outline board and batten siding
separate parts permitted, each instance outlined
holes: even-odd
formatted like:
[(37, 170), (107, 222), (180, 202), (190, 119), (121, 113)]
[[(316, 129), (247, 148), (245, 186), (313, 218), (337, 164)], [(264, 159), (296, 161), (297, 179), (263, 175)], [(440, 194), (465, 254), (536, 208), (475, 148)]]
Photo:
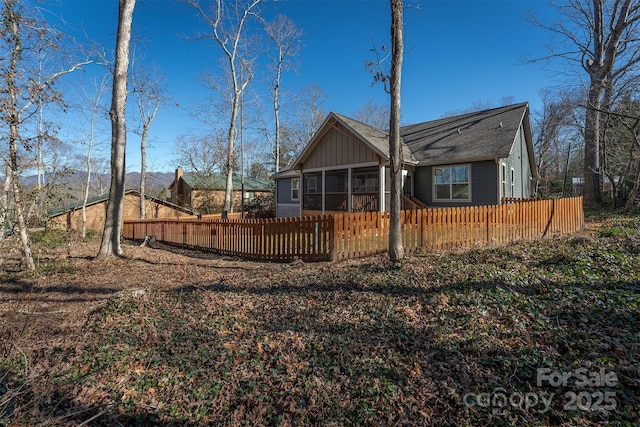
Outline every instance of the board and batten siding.
[(354, 164), (376, 162), (377, 160), (375, 153), (368, 147), (341, 125), (337, 123), (335, 126), (340, 129), (331, 128), (321, 139), (304, 163), (304, 169), (327, 168), (342, 165), (350, 165)]
[[(507, 165), (506, 171), (507, 175), (506, 180), (507, 190), (503, 197), (510, 197), (527, 199), (531, 197), (531, 183), (532, 173), (527, 151), (526, 139), (523, 127), (519, 126), (510, 155), (507, 159), (501, 161)], [(513, 195), (511, 191), (511, 170), (513, 168), (514, 172)]]
[[(415, 168), (414, 179), (414, 195), (419, 199), (431, 207), (468, 206), (491, 205), (499, 203), (498, 186), (497, 180), (498, 176), (497, 166), (495, 160), (471, 163), (470, 174), (471, 182), (471, 201), (459, 202), (455, 201), (445, 202), (433, 201), (433, 177), (432, 166), (423, 166)], [(441, 166), (449, 166), (449, 164), (444, 164)]]

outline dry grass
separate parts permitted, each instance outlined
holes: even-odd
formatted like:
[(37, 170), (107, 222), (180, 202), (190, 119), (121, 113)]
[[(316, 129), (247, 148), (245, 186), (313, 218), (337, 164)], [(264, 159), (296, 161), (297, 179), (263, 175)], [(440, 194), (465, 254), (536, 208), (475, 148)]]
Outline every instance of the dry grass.
[[(93, 261), (97, 243), (40, 242), (38, 271), (34, 274), (21, 271), (9, 247), (0, 277), (0, 425), (203, 425), (564, 425), (633, 425), (639, 417), (640, 257), (640, 220), (633, 218), (603, 222), (581, 235), (472, 251), (412, 257), (399, 267), (391, 266), (385, 257), (336, 263), (274, 264), (243, 262), (187, 250), (126, 246), (126, 257), (107, 261)], [(615, 385), (577, 385), (575, 379), (560, 387), (536, 383), (538, 367), (560, 372), (614, 372), (618, 380)], [(495, 399), (484, 405), (481, 397), (498, 395), (551, 398), (551, 406), (501, 404)], [(599, 393), (614, 393), (614, 410), (595, 410)], [(573, 393), (589, 398), (591, 410), (566, 407)]]

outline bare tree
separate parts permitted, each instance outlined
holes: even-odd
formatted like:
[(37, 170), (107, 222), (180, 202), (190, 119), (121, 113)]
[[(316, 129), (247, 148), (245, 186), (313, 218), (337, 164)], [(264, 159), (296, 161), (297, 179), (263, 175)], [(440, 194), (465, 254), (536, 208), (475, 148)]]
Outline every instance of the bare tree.
[(535, 194), (543, 193), (548, 196), (552, 191), (553, 183), (558, 180), (565, 162), (567, 140), (573, 136), (569, 129), (573, 126), (572, 116), (577, 106), (573, 104), (569, 94), (546, 91), (541, 92), (542, 110), (534, 113), (533, 118), (536, 138), (535, 142), (538, 176), (535, 186)]
[(557, 1), (550, 2), (565, 20), (555, 25), (548, 25), (534, 19), (536, 24), (550, 31), (554, 36), (554, 43), (550, 45), (551, 57), (559, 57), (580, 66), (588, 76), (586, 106), (584, 120), (585, 155), (584, 160), (584, 200), (586, 204), (602, 203), (601, 182), (602, 166), (601, 162), (602, 144), (602, 112), (606, 110), (604, 95), (607, 87), (613, 83), (614, 75), (630, 72), (640, 60), (640, 51), (638, 42), (640, 17), (640, 3), (636, 0), (571, 0)]
[[(633, 186), (627, 199), (624, 209), (625, 213), (629, 213), (635, 202), (640, 190), (640, 154), (635, 161), (635, 167), (633, 171), (635, 176), (634, 179)], [(632, 136), (632, 147), (640, 151), (640, 119), (636, 119), (633, 124), (626, 124)]]
[(271, 47), (265, 48), (269, 61), (269, 67), (273, 75), (271, 86), (274, 120), (273, 150), (274, 154), (275, 172), (279, 172), (281, 164), (280, 154), (281, 146), (280, 101), (280, 91), (282, 72), (294, 69), (295, 63), (291, 61), (292, 57), (297, 56), (301, 48), (301, 39), (303, 32), (295, 26), (294, 22), (289, 18), (279, 14), (274, 20), (264, 24), (267, 35), (271, 42)]
[(404, 250), (402, 242), (400, 214), (402, 206), (402, 177), (403, 161), (402, 140), (400, 136), (401, 96), (400, 96), (404, 43), (403, 12), (403, 0), (390, 0), (391, 8), (391, 66), (389, 82), (390, 96), (389, 143), (391, 190), (390, 211), (389, 254), (391, 261), (396, 263), (404, 258)]
[(111, 182), (101, 246), (97, 258), (119, 256), (123, 254), (120, 241), (122, 224), (125, 183), (126, 122), (125, 111), (126, 105), (131, 31), (135, 0), (119, 0), (118, 26), (116, 44), (116, 52), (113, 79), (112, 101), (110, 112), (110, 117), (112, 126), (111, 157)]
[[(43, 49), (58, 50), (59, 33), (51, 31), (42, 17), (35, 15), (31, 9), (27, 14), (21, 4), (13, 0), (4, 0), (0, 28), (0, 42), (7, 56), (0, 64), (0, 75), (5, 87), (1, 93), (2, 120), (8, 124), (8, 138), (9, 152), (7, 161), (11, 178), (5, 181), (5, 186), (9, 181), (12, 188), (12, 199), (25, 261), (28, 268), (35, 269), (25, 215), (22, 190), (18, 179), (20, 165), (18, 151), (20, 146), (26, 143), (20, 131), (25, 119), (36, 115), (38, 108), (47, 103), (58, 101), (62, 96), (54, 89), (53, 84), (61, 77), (91, 62), (87, 60), (76, 64), (68, 68), (60, 67), (44, 78), (33, 65), (33, 57), (28, 57), (28, 53), (39, 52)], [(7, 206), (2, 209), (6, 212)]]
[[(373, 84), (382, 83), (385, 90), (390, 96), (389, 135), (390, 183), (391, 189), (389, 210), (390, 214), (389, 245), (388, 252), (392, 262), (399, 263), (404, 257), (404, 248), (402, 243), (401, 224), (402, 194), (402, 180), (403, 160), (402, 140), (400, 134), (401, 100), (400, 94), (404, 44), (403, 11), (403, 0), (390, 0), (391, 14), (391, 49), (390, 53), (385, 45), (371, 49), (375, 56), (375, 60), (365, 60), (365, 68), (373, 75)], [(391, 67), (388, 73), (385, 69), (385, 61), (391, 58)]]
[(166, 98), (164, 95), (165, 90), (163, 86), (164, 76), (158, 73), (155, 67), (152, 71), (147, 70), (143, 67), (134, 66), (135, 71), (132, 76), (133, 91), (136, 95), (136, 99), (139, 115), (139, 128), (135, 131), (140, 137), (141, 166), (139, 187), (140, 195), (140, 218), (145, 220), (146, 214), (145, 210), (146, 205), (145, 201), (146, 195), (146, 170), (147, 166), (146, 159), (147, 145), (149, 130), (154, 119), (161, 104)]
[(227, 69), (231, 83), (231, 102), (227, 136), (226, 159), (225, 157), (226, 189), (223, 210), (223, 214), (230, 212), (232, 208), (233, 174), (235, 159), (235, 146), (237, 138), (237, 124), (240, 102), (243, 93), (249, 83), (253, 79), (252, 59), (247, 51), (244, 32), (248, 19), (256, 13), (260, 0), (226, 2), (218, 0), (209, 9), (209, 2), (202, 0), (187, 0), (198, 12), (211, 29), (211, 34), (205, 38), (213, 38), (221, 49), (227, 61)]
[(296, 97), (291, 108), (292, 112), (286, 123), (288, 123), (286, 133), (283, 138), (288, 140), (288, 146), (294, 157), (303, 149), (323, 123), (326, 114), (322, 107), (328, 98), (317, 84), (311, 84), (302, 89)]
[(88, 127), (86, 140), (87, 148), (85, 160), (86, 172), (86, 178), (82, 206), (82, 239), (86, 239), (86, 225), (87, 221), (86, 214), (86, 207), (90, 191), (92, 176), (92, 167), (94, 163), (94, 159), (92, 158), (94, 147), (96, 144), (96, 131), (98, 116), (103, 111), (102, 100), (103, 95), (106, 93), (108, 86), (107, 78), (103, 77), (99, 82), (94, 79), (93, 84), (93, 94), (84, 93), (84, 97), (88, 108), (84, 108), (82, 113), (86, 116)]
[(383, 130), (387, 130), (389, 126), (390, 111), (389, 106), (377, 103), (375, 100), (369, 99), (363, 104), (361, 108), (354, 113), (353, 118), (363, 123)]
[(215, 173), (219, 173), (224, 165), (221, 159), (223, 159), (225, 154), (225, 141), (224, 131), (220, 130), (217, 134), (199, 135), (182, 135), (177, 138), (174, 148), (174, 161), (183, 166), (185, 170), (196, 174), (203, 177), (210, 176)]

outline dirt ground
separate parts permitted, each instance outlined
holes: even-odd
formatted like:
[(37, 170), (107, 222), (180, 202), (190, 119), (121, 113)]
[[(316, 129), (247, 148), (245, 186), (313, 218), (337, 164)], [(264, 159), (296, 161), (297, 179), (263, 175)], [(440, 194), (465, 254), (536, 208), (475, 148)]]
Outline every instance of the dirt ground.
[[(575, 235), (474, 250), (411, 256), (401, 266), (391, 266), (386, 256), (330, 263), (272, 263), (252, 262), (153, 243), (150, 247), (124, 241), (124, 257), (96, 261), (99, 242), (34, 241), (38, 269), (31, 273), (22, 268), (16, 239), (0, 244), (0, 425), (443, 425), (596, 425), (616, 421), (626, 425), (640, 413), (638, 395), (638, 305), (640, 301), (640, 221), (634, 218)], [(619, 384), (612, 388), (550, 388), (536, 384), (536, 369), (544, 365), (567, 373), (579, 368), (617, 373)], [(497, 390), (557, 397), (550, 408), (490, 408), (464, 400), (471, 393), (490, 393)], [(567, 411), (563, 393), (615, 393), (615, 411)]]
[[(290, 267), (282, 264), (256, 263), (199, 251), (165, 245), (157, 242), (143, 247), (136, 242), (123, 242), (125, 257), (103, 260), (95, 260), (99, 247), (97, 242), (75, 242), (64, 247), (42, 253), (37, 260), (39, 272), (29, 277), (19, 274), (22, 267), (16, 240), (3, 241), (0, 271), (0, 312), (8, 316), (23, 316), (32, 322), (41, 323), (45, 336), (47, 328), (73, 328), (83, 323), (87, 315), (115, 294), (125, 292), (144, 292), (148, 290), (170, 290), (188, 283), (194, 286), (219, 281), (224, 276), (256, 277), (269, 272), (277, 272)], [(38, 322), (38, 316), (59, 315), (65, 321), (57, 325), (50, 321)]]

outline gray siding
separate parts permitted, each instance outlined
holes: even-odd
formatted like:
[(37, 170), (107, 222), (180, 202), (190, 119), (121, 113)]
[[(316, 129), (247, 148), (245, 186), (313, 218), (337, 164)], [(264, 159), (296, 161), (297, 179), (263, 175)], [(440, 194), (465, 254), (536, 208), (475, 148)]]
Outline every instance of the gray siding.
[[(507, 177), (506, 182), (507, 186), (506, 193), (501, 196), (505, 197), (528, 198), (531, 196), (531, 181), (532, 173), (528, 158), (526, 141), (523, 127), (520, 126), (515, 138), (513, 146), (509, 157), (503, 160), (507, 166)], [(511, 170), (513, 168), (514, 172), (513, 193), (511, 190)]]
[(289, 205), (277, 204), (276, 218), (289, 218), (300, 217), (300, 205)]
[(432, 167), (428, 166), (416, 167), (414, 177), (414, 192), (415, 196), (429, 206), (437, 207), (460, 206), (468, 206), (491, 205), (499, 203), (498, 190), (498, 169), (495, 161), (488, 161), (471, 163), (471, 202), (433, 202), (433, 186)]
[(277, 194), (276, 215), (278, 218), (299, 217), (300, 215), (300, 200), (291, 200), (291, 182), (292, 178), (281, 178), (276, 181), (277, 189)]
[(290, 204), (295, 202), (291, 200), (291, 178), (282, 178), (277, 180), (277, 203), (286, 203)]

